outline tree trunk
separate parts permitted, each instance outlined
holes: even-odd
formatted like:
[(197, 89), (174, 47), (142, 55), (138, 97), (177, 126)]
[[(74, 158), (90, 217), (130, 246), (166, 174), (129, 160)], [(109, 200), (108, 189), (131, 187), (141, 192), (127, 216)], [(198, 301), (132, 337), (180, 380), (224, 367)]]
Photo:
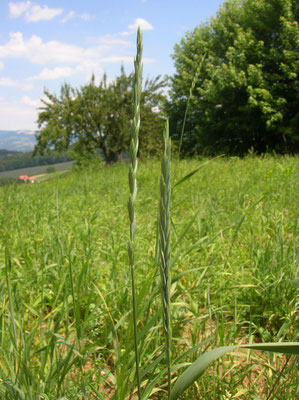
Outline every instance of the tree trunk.
[(101, 148), (104, 154), (105, 160), (106, 165), (110, 165), (117, 162), (119, 158), (120, 151), (115, 152), (107, 150), (108, 149), (104, 146), (101, 147)]

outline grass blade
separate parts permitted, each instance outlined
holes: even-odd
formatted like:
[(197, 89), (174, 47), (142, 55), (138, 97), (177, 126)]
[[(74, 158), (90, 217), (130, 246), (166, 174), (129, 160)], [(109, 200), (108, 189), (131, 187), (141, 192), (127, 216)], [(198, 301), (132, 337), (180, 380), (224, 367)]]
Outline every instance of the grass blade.
[(180, 138), (178, 153), (179, 155), (180, 156), (183, 139), (184, 132), (185, 128), (186, 120), (188, 112), (190, 100), (192, 99), (193, 90), (194, 90), (196, 82), (197, 82), (199, 75), (200, 74), (203, 62), (206, 56), (206, 53), (205, 53), (202, 58), (197, 68), (194, 76), (192, 82), (190, 89), (189, 94), (187, 101), (184, 117), (181, 133)]
[(243, 348), (268, 351), (279, 353), (283, 353), (297, 355), (299, 354), (299, 342), (290, 342), (288, 343), (261, 343), (249, 345), (239, 345), (225, 346), (217, 348), (207, 352), (201, 356), (184, 371), (180, 376), (176, 382), (172, 390), (170, 399), (174, 400), (178, 399), (183, 392), (189, 387), (203, 374), (210, 364), (227, 353), (232, 351), (238, 348)]
[(214, 160), (220, 157), (222, 157), (225, 155), (220, 155), (218, 156), (213, 158), (203, 163), (186, 175), (182, 178), (176, 183), (174, 184), (173, 188), (174, 188), (181, 184), (192, 177), (194, 174), (198, 172), (201, 168), (209, 163)]

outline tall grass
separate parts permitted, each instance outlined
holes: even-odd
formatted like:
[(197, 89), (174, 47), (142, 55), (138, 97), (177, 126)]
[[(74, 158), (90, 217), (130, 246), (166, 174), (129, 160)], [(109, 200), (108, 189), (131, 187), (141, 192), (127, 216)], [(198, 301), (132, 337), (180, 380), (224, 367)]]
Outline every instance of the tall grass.
[[(131, 289), (132, 285), (127, 243), (127, 164), (119, 164), (109, 168), (98, 166), (73, 173), (66, 177), (37, 185), (1, 188), (0, 297), (0, 397), (6, 400), (49, 399), (135, 399), (159, 399), (179, 395), (181, 399), (295, 399), (297, 373), (294, 355), (289, 359), (282, 354), (245, 352), (241, 347), (236, 352), (236, 356), (224, 355), (232, 343), (242, 343), (295, 341), (298, 333), (297, 309), (298, 251), (297, 247), (298, 227), (299, 160), (295, 157), (275, 157), (219, 158), (208, 163), (204, 160), (171, 161), (177, 173), (172, 185), (172, 205), (169, 196), (170, 178), (169, 141), (165, 132), (165, 149), (161, 166), (158, 162), (149, 161), (139, 165), (138, 174), (139, 196), (134, 198), (134, 217), (131, 222), (134, 226), (134, 279), (138, 360), (136, 364)], [(182, 392), (178, 377), (203, 356), (209, 365), (208, 351), (219, 346), (228, 346), (212, 354), (214, 359), (223, 354), (194, 384)], [(160, 297), (160, 267), (162, 274), (163, 304)], [(197, 363), (191, 381), (199, 375)], [(157, 225), (157, 213), (161, 211), (161, 220)], [(168, 324), (165, 338), (163, 322)], [(169, 349), (164, 352), (168, 339)], [(139, 366), (139, 391), (137, 380)]]
[[(124, 399), (136, 395), (136, 373), (134, 363), (134, 346), (130, 326), (132, 318), (127, 248), (127, 163), (112, 167), (81, 171), (64, 178), (34, 186), (1, 188), (1, 238), (7, 237), (11, 266), (10, 273), (12, 302), (14, 307), (18, 348), (13, 347), (13, 327), (6, 282), (5, 241), (1, 240), (0, 329), (0, 397), (6, 399), (22, 398), (17, 389), (12, 396), (8, 383), (25, 392), (21, 371), (30, 375), (33, 398), (38, 400), (42, 393), (55, 400), (60, 397), (79, 398), (83, 395), (80, 386), (84, 381), (88, 398), (112, 398), (117, 390)], [(293, 341), (298, 333), (296, 288), (298, 255), (297, 240), (298, 235), (297, 210), (299, 187), (299, 160), (293, 157), (251, 158), (216, 159), (173, 190), (171, 210), (172, 281), (171, 290), (172, 336), (172, 378), (208, 348), (239, 342), (274, 341)], [(155, 244), (157, 240), (156, 216), (159, 206), (160, 162), (140, 163), (138, 172), (139, 194), (136, 203), (138, 221), (136, 239), (136, 286), (138, 290), (138, 326), (142, 395), (152, 399), (166, 397), (167, 384), (163, 378), (167, 376), (164, 348), (159, 272)], [(218, 399), (235, 395), (243, 389), (248, 390), (240, 396), (246, 400), (256, 396), (264, 400), (278, 378), (272, 398), (294, 399), (297, 375), (291, 358), (280, 377), (280, 372), (286, 360), (282, 355), (248, 354), (239, 351), (237, 359), (227, 356), (216, 363), (182, 398)], [(75, 301), (81, 321), (81, 354), (78, 347), (74, 305), (70, 280), (69, 264), (71, 263)], [(178, 162), (177, 182), (199, 165), (197, 160)], [(28, 363), (22, 362), (23, 348), (20, 329), (25, 339)], [(84, 366), (84, 378), (81, 373), (80, 358)], [(157, 379), (152, 387), (148, 379)], [(118, 356), (115, 330), (118, 338)], [(117, 377), (116, 370), (123, 374)]]
[(134, 252), (134, 243), (136, 224), (135, 207), (137, 192), (137, 157), (139, 140), (140, 116), (140, 101), (142, 86), (142, 37), (140, 28), (138, 28), (137, 37), (137, 55), (134, 63), (135, 67), (133, 94), (134, 113), (132, 127), (130, 150), (129, 186), (130, 192), (128, 206), (130, 225), (130, 237), (128, 249), (130, 263), (132, 290), (133, 321), (134, 333), (134, 345), (136, 368), (136, 373), (138, 392), (138, 398), (141, 399), (140, 377), (139, 368), (139, 356), (137, 332), (136, 300), (134, 271), (135, 267)]
[[(168, 399), (176, 400), (204, 373), (211, 363), (215, 361), (227, 353), (238, 348), (242, 348), (262, 350), (273, 352), (295, 355), (299, 355), (299, 343), (292, 342), (284, 343), (279, 342), (251, 344), (241, 344), (218, 347), (202, 355), (187, 368), (179, 377), (172, 390), (171, 385), (171, 328), (170, 305), (171, 270), (170, 249), (171, 247), (170, 240), (170, 164), (171, 146), (169, 136), (168, 120), (167, 120), (164, 135), (164, 145), (161, 168), (160, 191), (160, 205), (159, 209), (160, 215), (159, 225), (160, 241), (160, 252), (161, 258), (160, 263), (161, 289), (163, 312), (163, 323), (166, 343), (165, 352), (167, 368), (168, 382), (167, 389)], [(134, 291), (134, 274), (132, 274), (133, 304), (133, 315), (134, 313), (136, 367), (137, 373), (138, 397), (141, 398), (141, 393), (138, 368), (138, 349), (136, 329), (136, 307)], [(130, 185), (131, 193), (133, 188), (131, 174), (132, 167), (136, 161), (137, 150), (134, 147), (134, 141), (132, 138), (131, 153)], [(179, 181), (176, 185), (180, 184), (191, 177), (195, 173), (200, 169), (196, 168)], [(238, 231), (243, 222), (244, 218), (243, 216), (237, 226), (235, 236), (237, 236)], [(138, 74), (138, 70), (135, 63), (135, 80), (141, 79)], [(135, 97), (135, 109), (139, 107)], [(129, 204), (129, 215), (134, 214), (130, 209), (130, 201)], [(138, 29), (138, 39), (141, 40), (140, 31)], [(186, 119), (187, 109), (186, 110), (183, 127)], [(135, 230), (135, 214), (134, 216), (134, 232)], [(129, 247), (129, 254), (131, 259), (133, 258), (130, 254), (130, 245)], [(137, 39), (137, 46), (141, 46)], [(137, 58), (139, 53), (139, 47), (137, 50)], [(180, 239), (187, 233), (186, 230)], [(191, 96), (193, 87), (190, 91), (190, 98)], [(132, 217), (131, 219), (131, 230), (132, 228)], [(227, 259), (224, 263), (226, 267)], [(182, 131), (181, 140), (183, 135)]]

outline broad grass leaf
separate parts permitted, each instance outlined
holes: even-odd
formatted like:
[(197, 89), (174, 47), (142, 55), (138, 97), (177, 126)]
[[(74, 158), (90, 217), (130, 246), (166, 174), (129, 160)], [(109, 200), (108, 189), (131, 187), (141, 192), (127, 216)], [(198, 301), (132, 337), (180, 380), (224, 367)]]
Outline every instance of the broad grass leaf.
[(227, 353), (238, 348), (243, 348), (268, 351), (295, 355), (299, 355), (299, 342), (291, 342), (287, 343), (264, 343), (248, 345), (241, 345), (225, 346), (214, 349), (203, 354), (184, 371), (177, 380), (171, 392), (170, 400), (175, 400), (201, 376), (209, 366), (213, 362)]
[(246, 345), (236, 346), (237, 347), (259, 350), (268, 351), (277, 353), (281, 353), (293, 355), (299, 355), (299, 342), (275, 342), (273, 343), (258, 343), (250, 345)]

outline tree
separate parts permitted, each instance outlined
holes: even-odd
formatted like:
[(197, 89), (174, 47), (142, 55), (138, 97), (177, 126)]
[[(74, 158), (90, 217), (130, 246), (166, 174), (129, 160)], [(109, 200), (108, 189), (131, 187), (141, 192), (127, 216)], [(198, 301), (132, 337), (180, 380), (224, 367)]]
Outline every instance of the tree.
[[(97, 86), (93, 75), (91, 81), (79, 89), (75, 89), (67, 84), (62, 85), (59, 97), (45, 90), (46, 100), (43, 100), (44, 105), (38, 115), (38, 123), (40, 131), (37, 137), (37, 143), (34, 152), (40, 153), (53, 148), (58, 151), (62, 151), (71, 148), (77, 160), (92, 156), (100, 149), (103, 153), (107, 163), (116, 162), (122, 150), (128, 150), (130, 137), (132, 114), (132, 91), (134, 74), (127, 75), (122, 67), (120, 76), (108, 85), (106, 75)], [(155, 108), (159, 108), (164, 97), (161, 90), (167, 83), (158, 77), (151, 80), (146, 80), (141, 99), (141, 114), (142, 122), (140, 130), (140, 157), (153, 156), (161, 147), (161, 133), (163, 129), (163, 118), (160, 112), (155, 112)]]
[(298, 132), (299, 120), (298, 108), (299, 84), (298, 78), (299, 60), (298, 2), (294, 0), (226, 0), (215, 17), (187, 33), (180, 43), (175, 46), (173, 58), (175, 63), (176, 72), (171, 81), (170, 99), (165, 107), (170, 118), (170, 126), (174, 136), (178, 141), (181, 131), (188, 97), (191, 86), (195, 85), (189, 105), (186, 122), (182, 149), (185, 154), (201, 152), (215, 153), (220, 152), (244, 154), (251, 148), (260, 153), (270, 150), (281, 152), (299, 152), (299, 136)]

